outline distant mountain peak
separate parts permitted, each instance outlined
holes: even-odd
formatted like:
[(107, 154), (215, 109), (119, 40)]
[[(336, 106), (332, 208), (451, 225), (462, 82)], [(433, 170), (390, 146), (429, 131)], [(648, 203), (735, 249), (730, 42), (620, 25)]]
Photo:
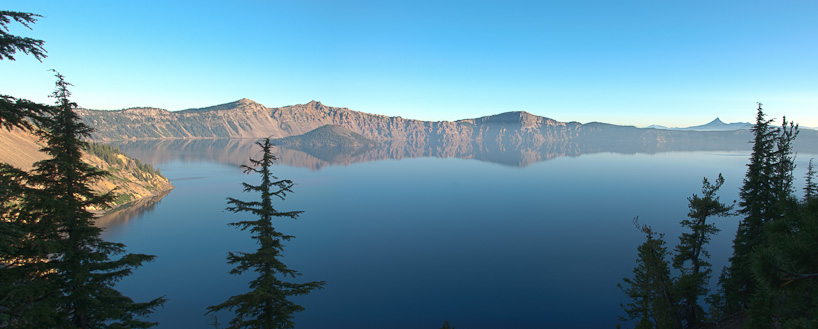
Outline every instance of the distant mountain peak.
[(703, 125), (695, 126), (684, 128), (678, 128), (676, 129), (689, 130), (729, 130), (748, 129), (753, 125), (746, 122), (725, 123), (718, 118), (718, 117), (712, 121), (708, 123)]
[(200, 112), (211, 111), (219, 111), (239, 109), (263, 109), (266, 107), (261, 104), (245, 97), (236, 101), (231, 102), (208, 107), (187, 109), (182, 111)]
[(233, 103), (246, 105), (253, 104), (259, 104), (259, 103), (247, 98), (243, 98)]
[(719, 117), (718, 117), (714, 119), (714, 120), (707, 124), (708, 125), (723, 125), (726, 124), (722, 121), (721, 121)]

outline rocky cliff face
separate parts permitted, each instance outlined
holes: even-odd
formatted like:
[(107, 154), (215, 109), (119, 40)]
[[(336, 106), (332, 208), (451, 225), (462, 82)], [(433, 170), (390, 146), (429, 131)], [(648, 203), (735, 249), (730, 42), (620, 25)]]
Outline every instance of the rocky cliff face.
[[(328, 125), (339, 127), (377, 142), (399, 142), (415, 148), (471, 149), (477, 145), (481, 148), (516, 149), (540, 149), (572, 142), (583, 146), (586, 150), (590, 148), (614, 149), (634, 146), (650, 149), (663, 149), (667, 143), (672, 143), (676, 149), (689, 145), (693, 150), (703, 144), (733, 141), (748, 142), (748, 130), (712, 131), (668, 130), (595, 123), (561, 122), (524, 112), (511, 112), (471, 119), (432, 122), (385, 116), (354, 111), (347, 108), (332, 107), (313, 101), (306, 104), (269, 108), (248, 99), (242, 99), (235, 102), (210, 107), (173, 112), (154, 108), (136, 108), (114, 111), (82, 110), (77, 111), (84, 122), (96, 129), (92, 137), (97, 141), (180, 140), (211, 139), (253, 139), (267, 137), (275, 139), (301, 135)], [(796, 148), (802, 151), (814, 150), (818, 141), (818, 131), (803, 130), (796, 141)]]
[(389, 140), (394, 141), (404, 140), (444, 142), (491, 139), (518, 141), (540, 141), (575, 137), (580, 123), (563, 123), (524, 112), (511, 112), (487, 117), (450, 122), (446, 121), (434, 122), (415, 120), (364, 113), (344, 108), (326, 106), (318, 102), (274, 108), (269, 108), (247, 99), (211, 107), (173, 112), (152, 108), (137, 108), (115, 111), (78, 110), (84, 122), (95, 128), (93, 138), (100, 141), (119, 140), (214, 138), (259, 138), (264, 137), (279, 138), (300, 135), (326, 125), (339, 126), (377, 141)]
[[(174, 188), (168, 179), (155, 171), (145, 169), (138, 161), (120, 153), (112, 153), (104, 158), (86, 151), (83, 156), (83, 160), (88, 163), (111, 173), (109, 177), (94, 183), (93, 188), (96, 192), (102, 193), (114, 190), (118, 197), (112, 208), (116, 208), (131, 202), (156, 195)], [(4, 162), (21, 169), (30, 170), (34, 162), (46, 159), (47, 155), (39, 151), (41, 147), (36, 136), (31, 133), (16, 129), (11, 131), (0, 129), (0, 162)], [(103, 211), (103, 209), (89, 209), (95, 211)]]

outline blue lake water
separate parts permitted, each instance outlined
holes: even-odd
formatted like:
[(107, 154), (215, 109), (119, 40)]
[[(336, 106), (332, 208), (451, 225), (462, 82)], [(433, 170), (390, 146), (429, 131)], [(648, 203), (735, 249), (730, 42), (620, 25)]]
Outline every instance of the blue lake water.
[[(273, 170), (278, 177), (295, 181), (294, 193), (276, 205), (280, 211), (305, 210), (299, 220), (276, 222), (277, 230), (297, 237), (286, 245), (284, 263), (304, 274), (299, 281), (324, 280), (326, 288), (294, 299), (307, 310), (296, 315), (297, 328), (440, 328), (445, 319), (458, 328), (614, 328), (625, 298), (616, 284), (630, 276), (642, 234), (634, 228), (633, 217), (666, 234), (670, 247), (676, 244), (680, 221), (687, 213), (687, 197), (700, 191), (702, 177), (714, 178), (721, 172), (727, 180), (720, 194), (723, 201), (736, 200), (744, 173), (749, 151), (640, 153), (630, 154), (600, 153), (550, 159), (517, 166), (468, 159), (423, 156), (316, 165), (309, 155), (280, 149), (280, 154), (303, 160), (301, 164), (283, 159)], [(241, 192), (241, 181), (256, 182), (258, 177), (243, 174), (236, 165), (257, 149), (217, 156), (206, 156), (218, 151), (148, 148), (121, 145), (122, 149), (160, 167), (177, 188), (149, 210), (109, 225), (103, 238), (127, 244), (129, 251), (157, 255), (157, 260), (140, 268), (117, 287), (138, 302), (164, 295), (170, 300), (150, 317), (164, 328), (208, 328), (205, 309), (247, 289), (248, 276), (229, 275), (225, 258), (227, 251), (251, 251), (256, 248), (248, 234), (225, 224), (247, 218), (224, 211), (226, 196), (253, 200), (256, 196)], [(722, 232), (709, 244), (716, 278), (730, 254), (738, 218), (718, 218)], [(796, 175), (800, 181), (810, 155), (799, 155)], [(226, 324), (230, 314), (222, 314), (218, 320)]]

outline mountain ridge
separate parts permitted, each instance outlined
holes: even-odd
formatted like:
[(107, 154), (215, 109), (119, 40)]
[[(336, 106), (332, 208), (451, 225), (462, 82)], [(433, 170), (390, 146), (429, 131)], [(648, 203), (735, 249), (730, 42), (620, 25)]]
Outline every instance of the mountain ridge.
[(338, 126), (375, 142), (404, 141), (414, 145), (467, 145), (473, 141), (481, 145), (496, 145), (507, 147), (524, 144), (534, 146), (563, 141), (578, 141), (602, 139), (602, 143), (626, 143), (649, 144), (673, 142), (706, 142), (710, 140), (737, 138), (732, 131), (707, 131), (651, 129), (595, 122), (584, 124), (575, 121), (563, 122), (522, 111), (512, 111), (475, 118), (452, 121), (426, 121), (354, 111), (348, 108), (327, 106), (317, 101), (280, 107), (269, 108), (246, 97), (236, 101), (207, 107), (190, 109), (174, 112), (153, 108), (136, 108), (113, 111), (103, 111), (82, 109), (77, 112), (85, 123), (95, 128), (92, 139), (96, 141), (186, 139), (218, 139), (269, 138), (276, 139), (302, 135), (326, 125)]
[(275, 108), (270, 108), (246, 98), (237, 101), (201, 108), (188, 109), (174, 112), (148, 107), (109, 111), (81, 109), (77, 112), (85, 122), (96, 128), (92, 138), (97, 141), (188, 138), (250, 138), (265, 137), (280, 138), (299, 135), (328, 124), (341, 126), (373, 140), (395, 140), (441, 138), (445, 139), (462, 138), (475, 133), (476, 126), (519, 124), (519, 129), (530, 130), (542, 127), (563, 127), (580, 124), (575, 122), (568, 124), (522, 111), (507, 112), (483, 117), (453, 121), (426, 121), (354, 111), (348, 108), (327, 106), (317, 101)]

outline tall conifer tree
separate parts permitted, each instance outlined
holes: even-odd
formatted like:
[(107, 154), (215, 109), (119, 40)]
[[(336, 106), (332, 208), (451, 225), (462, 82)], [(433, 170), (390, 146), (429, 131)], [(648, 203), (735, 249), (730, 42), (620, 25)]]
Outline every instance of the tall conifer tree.
[(256, 201), (243, 201), (229, 197), (227, 210), (237, 213), (248, 212), (258, 219), (230, 223), (229, 225), (250, 231), (259, 246), (254, 253), (232, 252), (228, 253), (228, 263), (237, 265), (230, 274), (241, 274), (251, 269), (259, 275), (249, 283), (251, 292), (233, 296), (221, 304), (208, 307), (208, 314), (225, 309), (233, 311), (235, 315), (228, 328), (294, 328), (293, 313), (303, 311), (303, 307), (290, 301), (287, 297), (307, 294), (314, 289), (320, 289), (326, 283), (322, 282), (295, 283), (284, 281), (286, 277), (295, 278), (301, 274), (289, 268), (279, 260), (284, 247), (283, 242), (290, 240), (294, 236), (282, 234), (274, 229), (272, 219), (278, 217), (296, 219), (302, 211), (280, 212), (273, 205), (273, 198), (279, 198), (283, 200), (287, 193), (292, 193), (293, 182), (289, 180), (280, 180), (272, 174), (271, 168), (277, 158), (272, 154), (272, 145), (268, 137), (257, 143), (262, 149), (262, 159), (250, 159), (252, 166), (243, 165), (244, 172), (260, 174), (261, 180), (260, 185), (242, 184), (245, 192), (252, 192), (260, 194), (260, 199)]
[(818, 185), (815, 180), (816, 178), (816, 172), (813, 163), (814, 158), (809, 160), (807, 172), (805, 175), (806, 181), (804, 189), (804, 193), (805, 195), (804, 200), (806, 204), (809, 200), (813, 198), (818, 197)]
[[(50, 244), (28, 231), (37, 220), (31, 217), (22, 209), (23, 197), (34, 192), (29, 183), (29, 173), (2, 162), (0, 166), (0, 284), (0, 327), (26, 328), (52, 327), (56, 324), (49, 315), (54, 313), (56, 305), (48, 303), (49, 295), (52, 290), (47, 279), (50, 273), (46, 267), (46, 260), (42, 257)], [(43, 46), (44, 41), (10, 34), (8, 24), (15, 21), (30, 29), (40, 15), (30, 13), (7, 11), (0, 11), (0, 60), (15, 60), (14, 56), (18, 51), (32, 55), (39, 61), (46, 57)], [(20, 129), (32, 131), (51, 113), (52, 107), (5, 95), (0, 92), (0, 128), (9, 130)]]
[(773, 176), (772, 187), (776, 194), (776, 200), (778, 204), (774, 215), (780, 217), (786, 210), (788, 201), (795, 193), (793, 172), (795, 169), (793, 143), (799, 132), (798, 125), (787, 121), (785, 116), (782, 120), (782, 126), (775, 131), (775, 150), (772, 156)]
[(136, 303), (115, 289), (114, 284), (144, 262), (153, 260), (155, 256), (136, 254), (127, 254), (116, 260), (112, 256), (124, 253), (124, 244), (103, 241), (100, 237), (101, 229), (93, 225), (94, 215), (87, 209), (92, 206), (105, 207), (113, 200), (114, 194), (110, 193), (99, 195), (92, 191), (90, 185), (108, 173), (81, 161), (82, 149), (88, 144), (85, 140), (93, 130), (80, 121), (75, 111), (77, 105), (69, 100), (70, 94), (69, 85), (61, 74), (57, 73), (56, 91), (51, 95), (57, 100), (53, 115), (42, 123), (42, 128), (38, 133), (46, 145), (41, 151), (48, 155), (48, 159), (36, 162), (28, 183), (36, 189), (24, 196), (22, 207), (24, 213), (29, 217), (26, 221), (30, 228), (26, 230), (43, 243), (36, 256), (47, 260), (47, 277), (54, 291), (49, 291), (49, 302), (55, 304), (54, 315), (55, 327), (68, 328), (146, 328), (157, 324), (138, 319), (164, 303), (164, 298), (158, 298), (146, 303)]
[(777, 193), (772, 189), (773, 175), (773, 153), (775, 149), (775, 136), (773, 130), (770, 126), (771, 120), (766, 119), (760, 102), (757, 111), (756, 122), (752, 129), (754, 136), (752, 152), (743, 185), (740, 190), (739, 213), (746, 217), (740, 222), (734, 241), (734, 249), (729, 265), (722, 274), (720, 281), (724, 295), (724, 314), (730, 314), (741, 311), (747, 306), (751, 296), (755, 290), (755, 284), (749, 271), (751, 254), (754, 248), (762, 244), (762, 225), (776, 216), (771, 212), (775, 208)]
[(752, 271), (757, 254), (773, 242), (769, 240), (771, 227), (779, 221), (785, 221), (798, 207), (793, 195), (793, 171), (795, 167), (792, 144), (798, 133), (798, 126), (790, 123), (784, 118), (781, 128), (770, 127), (771, 120), (766, 120), (760, 103), (756, 123), (753, 128), (754, 138), (753, 150), (744, 183), (740, 191), (741, 200), (739, 213), (746, 217), (740, 222), (734, 243), (734, 252), (729, 265), (722, 274), (720, 281), (724, 304), (720, 306), (725, 315), (747, 310), (749, 328), (765, 328), (773, 325), (773, 319), (780, 306), (775, 303), (771, 289), (766, 286), (759, 287), (757, 278)]

